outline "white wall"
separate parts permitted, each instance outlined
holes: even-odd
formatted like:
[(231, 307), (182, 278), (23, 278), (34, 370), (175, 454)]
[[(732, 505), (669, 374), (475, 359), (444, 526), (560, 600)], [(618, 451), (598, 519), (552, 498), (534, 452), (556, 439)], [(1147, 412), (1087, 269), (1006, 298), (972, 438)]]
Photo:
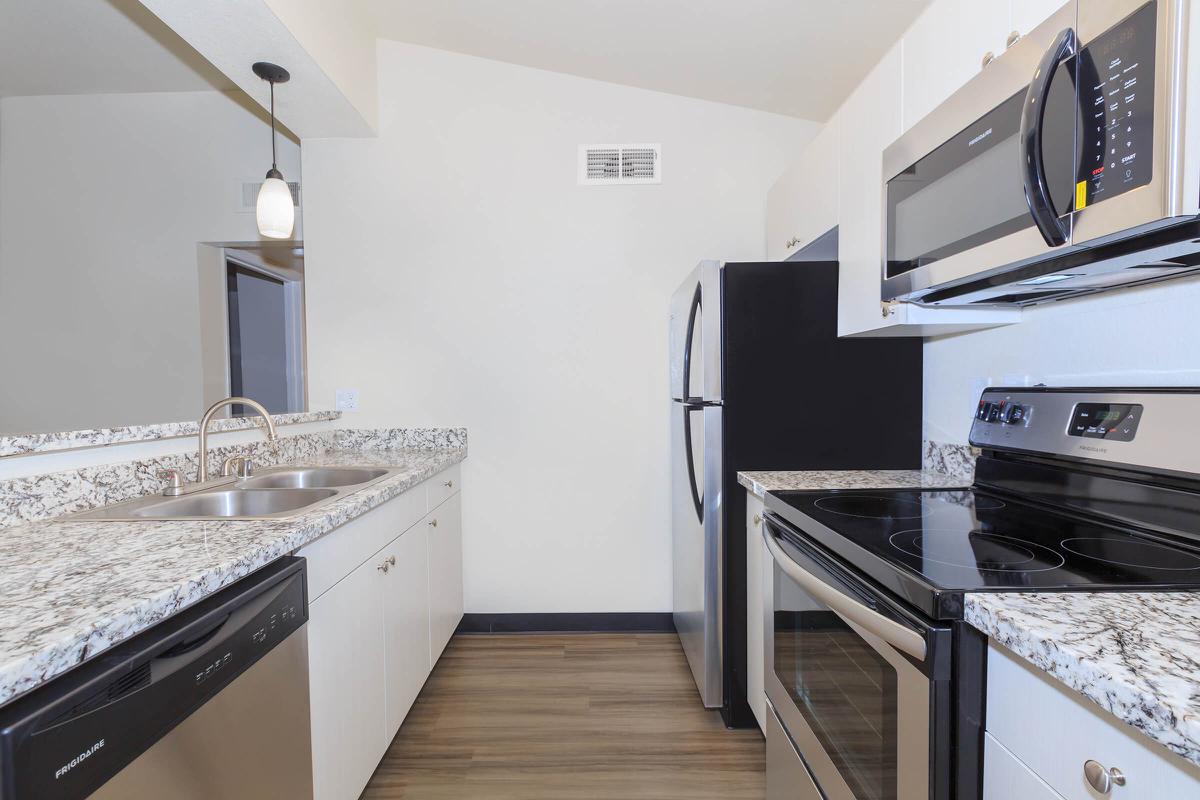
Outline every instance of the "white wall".
[(981, 387), (988, 384), (1083, 386), (1200, 386), (1200, 360), (1197, 356), (1197, 309), (1200, 305), (1200, 280), (1182, 279), (1162, 284), (1112, 292), (1094, 297), (1027, 309), (1021, 322), (1013, 326), (929, 340), (924, 345), (925, 438), (965, 444)]
[[(261, 179), (270, 162), (269, 125), (232, 95), (215, 92), (8, 97), (0, 105), (0, 352), (0, 432), (47, 431), (195, 419), (202, 412), (197, 251), (198, 241), (258, 241), (254, 213), (241, 213), (241, 180)], [(289, 179), (299, 179), (299, 146), (281, 137), (279, 165)]]
[[(344, 417), (344, 425), (466, 425), (471, 433), (464, 494), (467, 610), (475, 612), (669, 610), (671, 605), (666, 338), (667, 297), (700, 258), (762, 259), (765, 192), (818, 127), (800, 120), (519, 67), (382, 40), (380, 44), (380, 136), (378, 140), (303, 140), (310, 403), (327, 408), (337, 387), (359, 388), (361, 411)], [(658, 187), (577, 187), (576, 153), (579, 143), (662, 142), (664, 183)]]

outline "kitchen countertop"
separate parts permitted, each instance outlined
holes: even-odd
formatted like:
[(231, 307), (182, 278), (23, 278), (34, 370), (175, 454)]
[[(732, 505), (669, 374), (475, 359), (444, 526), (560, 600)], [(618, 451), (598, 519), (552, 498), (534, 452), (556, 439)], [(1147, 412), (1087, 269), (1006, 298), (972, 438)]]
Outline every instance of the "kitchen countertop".
[(39, 685), (113, 645), (136, 634), (274, 560), (295, 550), (466, 458), (464, 447), (447, 449), (333, 450), (302, 460), (305, 466), (385, 466), (403, 471), (343, 497), (330, 504), (288, 519), (207, 521), (149, 520), (132, 522), (56, 519), (20, 525), (0, 531), (0, 704)]
[(930, 470), (826, 470), (804, 471), (747, 471), (738, 473), (739, 483), (761, 498), (769, 491), (808, 490), (863, 489), (929, 489), (962, 488), (971, 485), (971, 479)]
[(1200, 593), (1099, 592), (1095, 593), (977, 593), (965, 595), (966, 620), (1001, 645), (1187, 760), (1200, 766)]

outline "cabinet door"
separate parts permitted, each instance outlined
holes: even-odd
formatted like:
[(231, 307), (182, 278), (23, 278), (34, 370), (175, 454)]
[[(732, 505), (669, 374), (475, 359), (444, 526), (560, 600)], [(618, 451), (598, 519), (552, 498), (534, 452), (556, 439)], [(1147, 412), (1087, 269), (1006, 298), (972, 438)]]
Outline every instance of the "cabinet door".
[(1011, 800), (1016, 797), (1025, 800), (1063, 800), (1062, 796), (1051, 788), (991, 735), (985, 733), (983, 800)]
[(907, 130), (980, 71), (985, 53), (1002, 54), (1010, 27), (1009, 3), (1005, 2), (963, 2), (959, 0), (937, 0), (918, 18), (903, 36), (903, 130)]
[(764, 546), (761, 536), (763, 501), (751, 492), (747, 492), (746, 508), (747, 628), (747, 682), (748, 702), (760, 726), (765, 731), (766, 707), (764, 669), (764, 632), (762, 571)]
[(801, 247), (806, 246), (838, 225), (839, 130), (836, 118), (828, 122), (806, 148), (802, 160), (802, 171), (804, 198), (800, 227)]
[(425, 524), (429, 545), (429, 586), (430, 608), (429, 621), (430, 667), (436, 662), (463, 616), (463, 560), (461, 514), (461, 494), (455, 494), (430, 513)]
[(310, 604), (308, 628), (314, 787), (315, 800), (342, 800), (360, 795), (386, 749), (385, 714), (382, 692), (385, 670), (382, 605), (380, 601), (380, 580), (383, 576), (373, 560), (368, 560)]
[(842, 136), (839, 171), (839, 263), (838, 327), (840, 336), (880, 327), (882, 256), (882, 150), (900, 135), (900, 48), (898, 44), (888, 52), (837, 112), (837, 122)]
[(1063, 0), (1011, 0), (1011, 14), (1010, 29), (1023, 36), (1027, 34), (1061, 8), (1068, 3)]
[(781, 176), (768, 192), (767, 201), (767, 260), (776, 261), (785, 260), (804, 244), (800, 232), (805, 212), (803, 208), (804, 191), (808, 188), (804, 181), (804, 160), (803, 156)]
[(423, 530), (416, 526), (397, 538), (382, 550), (378, 558), (387, 563), (388, 569), (380, 582), (382, 587), (386, 678), (384, 693), (386, 712), (386, 735), (389, 740), (394, 736), (419, 693), (430, 671), (429, 596), (427, 539)]

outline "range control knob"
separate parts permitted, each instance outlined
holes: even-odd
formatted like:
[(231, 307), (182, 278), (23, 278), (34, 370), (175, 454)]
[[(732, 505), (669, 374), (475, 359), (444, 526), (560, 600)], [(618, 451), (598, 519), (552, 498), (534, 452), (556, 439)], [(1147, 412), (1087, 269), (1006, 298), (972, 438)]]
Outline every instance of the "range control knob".
[(1028, 411), (1027, 407), (1016, 404), (1011, 404), (1006, 407), (1003, 417), (1004, 424), (1016, 425), (1023, 424), (1026, 420), (1028, 415)]
[(981, 400), (978, 407), (976, 418), (983, 421), (988, 421), (990, 415), (994, 407), (993, 403)]

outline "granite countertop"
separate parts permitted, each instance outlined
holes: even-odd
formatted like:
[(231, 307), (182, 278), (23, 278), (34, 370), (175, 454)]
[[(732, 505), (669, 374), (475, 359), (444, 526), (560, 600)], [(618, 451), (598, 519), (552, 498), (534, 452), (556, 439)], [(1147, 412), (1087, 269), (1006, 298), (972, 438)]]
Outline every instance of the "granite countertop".
[(402, 471), (329, 504), (290, 519), (207, 521), (88, 521), (59, 518), (0, 529), (0, 704), (31, 689), (117, 643), (132, 636), (278, 558), (292, 552), (465, 458), (466, 447), (446, 449), (332, 450), (302, 459), (307, 466), (384, 466)]
[(760, 497), (771, 491), (805, 490), (866, 489), (931, 489), (964, 488), (971, 484), (970, 478), (945, 474), (937, 471), (924, 469), (920, 470), (826, 470), (804, 471), (747, 471), (738, 473), (739, 483)]
[(1099, 592), (1095, 593), (975, 593), (966, 595), (965, 612), (967, 621), (1000, 644), (1192, 763), (1200, 765), (1200, 593)]

